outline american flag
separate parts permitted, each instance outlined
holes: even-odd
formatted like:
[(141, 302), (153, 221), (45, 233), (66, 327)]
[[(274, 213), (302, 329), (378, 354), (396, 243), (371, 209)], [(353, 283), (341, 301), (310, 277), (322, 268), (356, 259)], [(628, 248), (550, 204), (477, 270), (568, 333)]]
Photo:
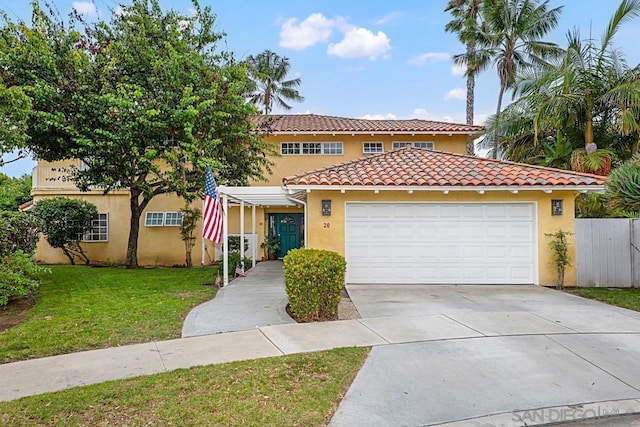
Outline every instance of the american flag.
[(236, 267), (235, 271), (235, 275), (241, 277), (246, 277), (246, 272), (245, 274), (244, 268), (241, 264), (237, 264)]
[(220, 244), (222, 240), (222, 234), (223, 222), (222, 209), (216, 187), (216, 184), (210, 168), (208, 166), (206, 174), (206, 181), (204, 191), (203, 231), (203, 238), (208, 239), (218, 244)]

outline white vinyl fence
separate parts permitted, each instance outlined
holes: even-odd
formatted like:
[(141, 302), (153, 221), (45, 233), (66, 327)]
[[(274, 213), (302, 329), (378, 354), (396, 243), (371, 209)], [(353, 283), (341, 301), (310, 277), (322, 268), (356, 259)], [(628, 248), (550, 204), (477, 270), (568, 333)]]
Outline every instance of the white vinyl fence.
[(576, 233), (575, 237), (576, 255), (577, 285), (584, 287), (640, 287), (640, 219), (576, 219)]

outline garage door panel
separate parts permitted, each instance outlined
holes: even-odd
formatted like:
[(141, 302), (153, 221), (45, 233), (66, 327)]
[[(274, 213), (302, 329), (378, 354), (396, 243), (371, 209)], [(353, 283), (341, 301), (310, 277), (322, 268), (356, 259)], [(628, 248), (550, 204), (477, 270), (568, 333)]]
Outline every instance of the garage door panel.
[(415, 203), (395, 204), (389, 203), (371, 204), (347, 203), (346, 218), (346, 234), (347, 280), (352, 283), (523, 283), (534, 283), (534, 245), (535, 217), (534, 204), (492, 204), (470, 203), (435, 204)]

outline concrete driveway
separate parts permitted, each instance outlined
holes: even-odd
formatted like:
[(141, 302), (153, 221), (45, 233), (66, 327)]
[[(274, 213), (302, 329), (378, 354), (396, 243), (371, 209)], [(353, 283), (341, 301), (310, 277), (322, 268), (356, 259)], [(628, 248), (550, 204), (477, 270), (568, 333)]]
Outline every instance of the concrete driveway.
[(439, 286), (349, 285), (347, 290), (363, 318), (360, 322), (383, 337), (390, 345), (375, 346), (330, 423), (335, 426), (404, 425), (531, 425), (553, 422), (571, 421), (588, 417), (640, 412), (640, 313), (617, 308), (553, 290), (535, 286)]

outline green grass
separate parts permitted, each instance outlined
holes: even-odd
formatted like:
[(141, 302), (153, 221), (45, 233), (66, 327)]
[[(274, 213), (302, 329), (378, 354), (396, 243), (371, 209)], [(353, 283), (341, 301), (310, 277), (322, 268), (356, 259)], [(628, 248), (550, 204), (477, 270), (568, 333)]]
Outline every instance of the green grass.
[(29, 397), (9, 402), (0, 402), (0, 424), (18, 426), (63, 425), (68, 426), (104, 425), (125, 426), (157, 425), (172, 426), (192, 425), (307, 426), (321, 426), (328, 421), (368, 354), (367, 348), (344, 348), (321, 352), (206, 366), (76, 388), (58, 392)]
[(637, 311), (640, 311), (640, 289), (636, 288), (576, 288), (571, 290), (571, 293), (587, 298), (596, 300), (621, 307)]
[(96, 268), (81, 266), (50, 266), (51, 274), (42, 275), (40, 288), (36, 295), (36, 304), (22, 323), (0, 334), (0, 363), (85, 350), (180, 337), (183, 320), (192, 307), (211, 298), (214, 294), (212, 287), (202, 286), (202, 282), (212, 281), (213, 268), (171, 269), (166, 268), (129, 270), (122, 268)]

